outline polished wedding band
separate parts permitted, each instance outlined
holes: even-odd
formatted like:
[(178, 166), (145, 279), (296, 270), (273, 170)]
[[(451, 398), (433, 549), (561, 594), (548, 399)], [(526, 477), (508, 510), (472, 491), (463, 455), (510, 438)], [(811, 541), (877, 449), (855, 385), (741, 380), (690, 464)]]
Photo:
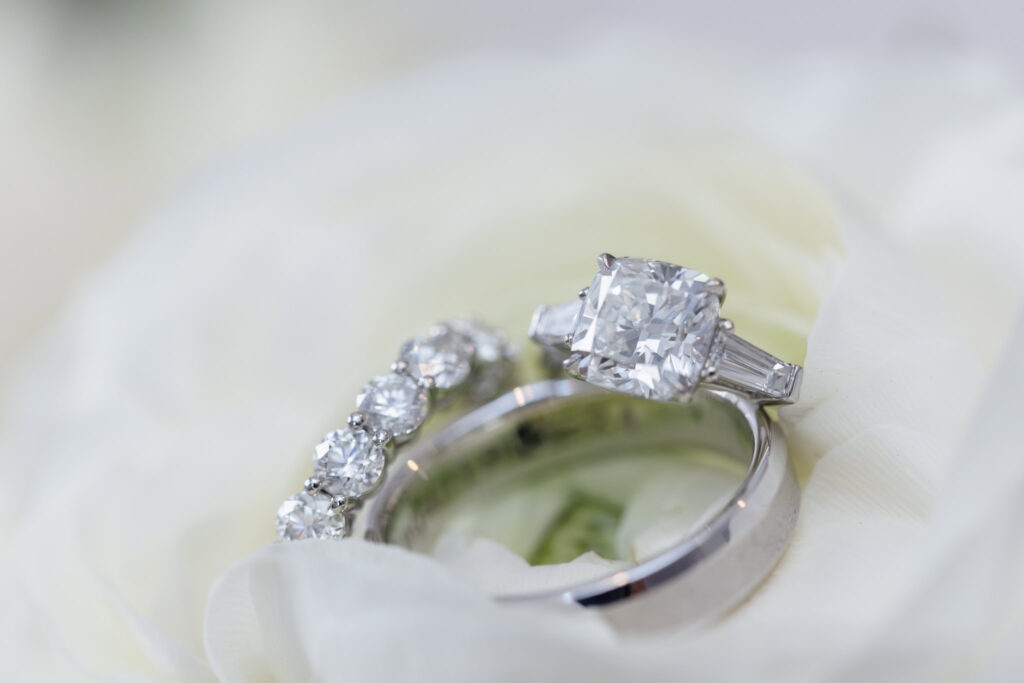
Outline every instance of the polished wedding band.
[(685, 538), (628, 569), (577, 585), (526, 595), (495, 596), (501, 601), (561, 602), (600, 607), (614, 624), (627, 628), (653, 628), (696, 623), (720, 616), (750, 593), (770, 573), (785, 549), (795, 524), (799, 503), (799, 493), (781, 433), (761, 408), (737, 393), (701, 388), (692, 403), (644, 401), (616, 395), (573, 380), (553, 380), (520, 387), (469, 414), (408, 450), (394, 465), (387, 480), (364, 510), (365, 536), (372, 540), (422, 547), (418, 539), (431, 533), (428, 520), (462, 491), (509, 465), (522, 465), (582, 448), (581, 438), (592, 451), (614, 442), (676, 445), (686, 443), (711, 448), (746, 465), (746, 475), (727, 503)]
[(598, 271), (589, 286), (579, 291), (579, 300), (555, 306), (541, 306), (535, 312), (528, 335), (548, 349), (553, 359), (561, 361), (571, 375), (606, 389), (654, 400), (688, 400), (700, 385), (737, 391), (759, 404), (794, 403), (798, 398), (803, 368), (780, 360), (734, 334), (732, 321), (720, 318), (720, 310), (725, 298), (725, 283), (698, 271), (660, 261), (635, 258), (617, 258), (605, 253), (598, 257)]
[(396, 447), (405, 443), (418, 430), (436, 400), (460, 393), (477, 403), (496, 396), (511, 368), (514, 352), (502, 333), (472, 318), (461, 318), (435, 326), (425, 335), (406, 341), (389, 373), (375, 377), (366, 384), (356, 399), (357, 410), (347, 417), (347, 426), (329, 432), (315, 448), (313, 477), (306, 479), (303, 490), (284, 501), (277, 511), (277, 533), (280, 540), (298, 540), (308, 538), (343, 538), (351, 533), (352, 514), (382, 481), (386, 464)]

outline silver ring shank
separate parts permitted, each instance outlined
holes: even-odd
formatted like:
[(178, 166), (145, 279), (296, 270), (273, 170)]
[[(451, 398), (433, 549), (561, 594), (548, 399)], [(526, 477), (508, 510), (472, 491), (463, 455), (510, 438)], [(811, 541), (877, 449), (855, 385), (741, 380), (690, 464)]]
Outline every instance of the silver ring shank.
[[(599, 606), (612, 622), (630, 630), (698, 623), (720, 616), (750, 593), (769, 573), (783, 553), (794, 528), (799, 505), (799, 493), (781, 432), (760, 408), (735, 393), (703, 389), (690, 410), (704, 425), (692, 438), (719, 447), (748, 464), (746, 475), (730, 501), (694, 534), (630, 569), (579, 585), (529, 595), (497, 596), (498, 600), (511, 602), (544, 601)], [(504, 429), (526, 440), (544, 437), (531, 422), (562, 411), (567, 415), (590, 415), (595, 423), (606, 424), (613, 408), (624, 415), (623, 423), (608, 427), (632, 436), (646, 433), (636, 422), (652, 411), (661, 411), (661, 423), (670, 410), (686, 410), (686, 406), (646, 401), (616, 395), (574, 380), (557, 380), (520, 387), (473, 412), (415, 446), (391, 467), (389, 478), (364, 511), (365, 537), (375, 541), (404, 542), (401, 522), (395, 523), (426, 474), (448, 465), (458, 469), (458, 458), (468, 450), (486, 448)], [(532, 448), (525, 444), (504, 450), (528, 458)], [(430, 514), (422, 508), (411, 511), (415, 515)], [(679, 424), (689, 419), (680, 412)]]

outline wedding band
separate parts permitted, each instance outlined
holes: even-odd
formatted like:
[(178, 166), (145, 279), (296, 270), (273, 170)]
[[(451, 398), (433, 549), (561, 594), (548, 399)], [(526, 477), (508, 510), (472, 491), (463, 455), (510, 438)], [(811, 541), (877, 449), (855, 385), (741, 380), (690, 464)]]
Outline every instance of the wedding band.
[(462, 393), (478, 403), (497, 394), (510, 370), (514, 352), (502, 333), (472, 318), (462, 318), (435, 326), (425, 335), (410, 340), (403, 344), (390, 372), (376, 377), (366, 384), (356, 399), (357, 410), (347, 417), (347, 426), (329, 432), (314, 449), (314, 475), (306, 480), (302, 491), (285, 500), (278, 509), (277, 533), (280, 540), (298, 540), (308, 538), (343, 538), (351, 533), (352, 514), (379, 485), (383, 478), (385, 466), (396, 448), (407, 442), (418, 429), (437, 400)]
[(799, 492), (781, 432), (760, 406), (734, 392), (699, 388), (692, 403), (645, 401), (622, 396), (571, 380), (550, 380), (517, 388), (472, 412), (408, 450), (392, 467), (388, 479), (363, 511), (364, 535), (371, 540), (414, 546), (431, 533), (430, 517), (465, 491), (508, 466), (519, 466), (579, 449), (581, 438), (595, 450), (613, 444), (691, 444), (709, 448), (743, 463), (746, 474), (727, 502), (684, 538), (627, 569), (576, 585), (524, 595), (495, 595), (501, 601), (561, 602), (597, 607), (617, 626), (635, 629), (691, 624), (716, 618), (733, 607), (761, 583), (782, 556), (794, 528), (799, 505)]
[(724, 283), (701, 272), (661, 261), (635, 258), (617, 258), (605, 253), (598, 257), (598, 271), (589, 287), (579, 291), (579, 300), (555, 306), (541, 306), (536, 310), (530, 328), (530, 337), (548, 348), (553, 358), (561, 361), (571, 375), (606, 389), (654, 400), (689, 400), (700, 385), (737, 391), (759, 404), (785, 404), (797, 401), (802, 375), (802, 367), (782, 361), (736, 335), (731, 320), (719, 318), (726, 291)]

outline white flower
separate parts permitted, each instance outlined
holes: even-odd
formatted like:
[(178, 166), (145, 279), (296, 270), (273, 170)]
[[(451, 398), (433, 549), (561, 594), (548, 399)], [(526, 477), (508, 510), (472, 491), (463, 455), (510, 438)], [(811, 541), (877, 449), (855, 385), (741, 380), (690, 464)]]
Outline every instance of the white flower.
[[(874, 679), (974, 673), (1020, 621), (1023, 562), (1013, 520), (1019, 519), (1024, 463), (1011, 449), (1012, 405), (1024, 371), (1016, 357), (997, 360), (1011, 328), (1021, 285), (1021, 194), (990, 189), (1019, 187), (1024, 136), (1018, 95), (983, 63), (910, 59), (886, 65), (722, 66), (648, 39), (598, 42), (546, 59), (484, 54), (439, 65), (348, 97), (300, 127), (206, 173), (127, 247), (77, 300), (14, 392), (2, 441), (9, 563), (0, 588), (5, 607), (2, 661), (19, 676), (67, 680), (87, 673), (151, 679), (526, 680), (546, 679)], [(317, 435), (337, 425), (362, 383), (392, 361), (400, 340), (445, 315), (477, 310), (520, 335), (535, 303), (565, 299), (585, 283), (598, 251), (660, 258), (701, 268), (729, 282), (728, 312), (744, 335), (788, 359), (800, 360), (808, 334), (804, 401), (784, 413), (805, 487), (803, 511), (792, 547), (771, 579), (747, 604), (715, 628), (642, 640), (614, 634), (594, 611), (498, 607), (462, 577), (492, 574), (502, 586), (593, 570), (593, 557), (558, 568), (529, 568), (493, 544), (448, 547), (450, 567), (403, 550), (354, 542), (271, 545), (275, 505), (300, 485)], [(1019, 666), (1018, 654), (1004, 649), (995, 666)], [(794, 158), (816, 168), (813, 181)]]

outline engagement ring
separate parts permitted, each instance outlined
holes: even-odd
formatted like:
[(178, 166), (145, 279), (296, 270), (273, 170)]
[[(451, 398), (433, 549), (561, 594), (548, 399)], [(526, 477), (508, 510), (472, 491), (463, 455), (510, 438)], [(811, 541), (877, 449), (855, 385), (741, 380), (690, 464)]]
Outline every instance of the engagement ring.
[(528, 335), (562, 358), (567, 372), (591, 384), (622, 393), (657, 400), (690, 399), (700, 384), (740, 392), (760, 404), (791, 403), (797, 401), (803, 368), (779, 359), (734, 334), (732, 321), (719, 317), (726, 290), (724, 283), (701, 272), (660, 261), (635, 258), (617, 258), (605, 253), (598, 257), (599, 269), (590, 285), (579, 292), (580, 300), (554, 306), (539, 306), (534, 315)]

